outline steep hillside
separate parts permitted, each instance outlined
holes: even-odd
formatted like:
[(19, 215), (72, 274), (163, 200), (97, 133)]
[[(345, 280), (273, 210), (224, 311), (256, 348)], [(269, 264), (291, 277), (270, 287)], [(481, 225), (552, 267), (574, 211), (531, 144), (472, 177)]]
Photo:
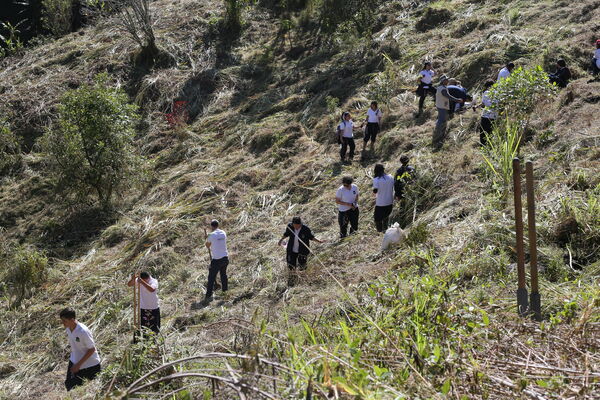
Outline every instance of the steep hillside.
[[(118, 16), (105, 16), (92, 26), (0, 61), (0, 111), (22, 140), (24, 155), (18, 167), (0, 178), (0, 265), (8, 270), (10, 249), (40, 250), (49, 260), (47, 280), (15, 308), (6, 283), (0, 286), (0, 399), (121, 398), (132, 381), (165, 362), (210, 352), (237, 354), (248, 359), (229, 359), (222, 354), (176, 367), (178, 372), (195, 371), (245, 382), (246, 398), (348, 398), (378, 399), (475, 398), (593, 399), (600, 393), (600, 210), (599, 83), (586, 71), (600, 30), (600, 1), (388, 1), (378, 6), (371, 33), (356, 34), (354, 22), (326, 35), (316, 21), (319, 1), (298, 2), (296, 9), (283, 13), (274, 2), (260, 1), (244, 11), (245, 23), (239, 37), (224, 35), (219, 26), (224, 5), (216, 1), (152, 1), (157, 44), (168, 56), (152, 67), (136, 65), (136, 43), (116, 27)], [(480, 99), (481, 86), (507, 62), (550, 69), (558, 57), (566, 59), (574, 75), (572, 83), (533, 115), (520, 155), (535, 162), (543, 322), (517, 317), (513, 206), (498, 195), (486, 171), (476, 129), (479, 113), (467, 112), (453, 119), (442, 151), (432, 152), (430, 143), (436, 114), (429, 98), (424, 114), (416, 118), (415, 77), (424, 60), (433, 60), (435, 71), (459, 78)], [(61, 94), (88, 82), (99, 72), (107, 72), (113, 85), (123, 87), (144, 116), (135, 141), (150, 164), (144, 182), (119, 196), (113, 211), (61, 198), (47, 173), (46, 158), (36, 143), (53, 126)], [(404, 203), (397, 204), (393, 218), (407, 228), (408, 239), (394, 250), (380, 252), (381, 239), (372, 222), (371, 180), (374, 163), (383, 162), (392, 173), (401, 154), (408, 154), (419, 175)], [(69, 348), (57, 311), (71, 305), (94, 333), (105, 369), (100, 378), (66, 395), (63, 383)], [(361, 121), (372, 97), (390, 91), (380, 138), (374, 150), (348, 164), (341, 164), (332, 133), (342, 110), (349, 110)], [(132, 345), (132, 296), (126, 280), (137, 269), (149, 270), (159, 279), (163, 320), (162, 337), (158, 346)], [(208, 269), (203, 230), (212, 218), (218, 218), (229, 235), (231, 291), (202, 306)], [(285, 250), (276, 244), (293, 215), (300, 215), (321, 240), (296, 286), (288, 287)], [(147, 388), (135, 398), (244, 398), (233, 388), (202, 376)], [(334, 194), (344, 175), (352, 175), (362, 192), (359, 232), (340, 242)], [(173, 129), (165, 118), (175, 100), (186, 101), (191, 123)]]

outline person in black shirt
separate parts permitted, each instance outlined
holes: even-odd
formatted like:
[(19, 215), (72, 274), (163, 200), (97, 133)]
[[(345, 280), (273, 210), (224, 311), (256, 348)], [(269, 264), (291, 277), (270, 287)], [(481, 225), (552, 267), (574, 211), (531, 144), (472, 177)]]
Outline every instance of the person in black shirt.
[(308, 226), (304, 225), (300, 217), (298, 216), (294, 216), (290, 224), (288, 224), (282, 237), (277, 244), (281, 246), (286, 238), (289, 238), (287, 243), (286, 252), (286, 259), (290, 274), (287, 285), (292, 286), (296, 283), (297, 277), (295, 273), (297, 269), (306, 270), (307, 258), (310, 252), (310, 241), (313, 240), (318, 243), (322, 243), (322, 241), (316, 238)]
[(396, 172), (394, 179), (394, 191), (396, 200), (401, 200), (404, 196), (404, 188), (408, 182), (415, 178), (415, 174), (416, 172), (413, 166), (408, 165), (409, 161), (409, 157), (403, 154), (400, 159), (401, 166)]
[(565, 61), (563, 59), (559, 59), (556, 64), (557, 65), (557, 69), (555, 73), (549, 74), (550, 83), (556, 83), (556, 85), (562, 88), (566, 87), (568, 83), (571, 78), (571, 73), (567, 66)]

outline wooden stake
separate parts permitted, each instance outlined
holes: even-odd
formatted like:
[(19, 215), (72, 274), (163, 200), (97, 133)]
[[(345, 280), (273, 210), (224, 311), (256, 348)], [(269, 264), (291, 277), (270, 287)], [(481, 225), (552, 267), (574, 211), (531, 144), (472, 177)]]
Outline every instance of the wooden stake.
[(141, 328), (141, 320), (140, 297), (140, 291), (139, 274), (137, 271), (134, 275), (134, 283), (132, 287), (133, 289), (133, 321), (134, 327), (138, 332)]
[(518, 311), (521, 316), (525, 315), (528, 311), (528, 296), (526, 287), (524, 247), (523, 238), (523, 228), (522, 205), (521, 197), (522, 193), (521, 186), (521, 175), (520, 160), (517, 158), (513, 158), (513, 173), (514, 197), (516, 236), (517, 264), (518, 280), (517, 299)]
[(535, 217), (535, 197), (534, 188), (533, 165), (532, 161), (526, 161), (526, 185), (527, 195), (528, 217), (529, 246), (530, 252), (530, 275), (531, 283), (530, 306), (534, 317), (537, 321), (541, 321), (541, 301), (538, 284), (537, 246), (536, 222)]

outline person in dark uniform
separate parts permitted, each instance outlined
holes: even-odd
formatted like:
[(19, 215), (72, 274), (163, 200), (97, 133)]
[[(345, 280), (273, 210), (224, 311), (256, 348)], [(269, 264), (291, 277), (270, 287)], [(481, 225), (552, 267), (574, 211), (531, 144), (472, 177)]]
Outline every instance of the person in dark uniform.
[(408, 156), (402, 155), (400, 158), (401, 165), (396, 172), (394, 178), (394, 194), (396, 199), (400, 200), (404, 198), (404, 190), (407, 183), (414, 179), (416, 175), (416, 169), (412, 166), (408, 165), (410, 160)]
[(296, 270), (305, 270), (307, 266), (307, 259), (310, 252), (309, 246), (311, 240), (321, 243), (323, 242), (316, 238), (309, 227), (303, 224), (300, 216), (295, 216), (287, 226), (281, 239), (279, 240), (278, 245), (281, 246), (286, 238), (288, 238), (286, 249), (286, 260), (290, 274), (288, 280), (288, 285), (293, 286), (297, 281), (297, 277)]
[(549, 79), (550, 83), (554, 83), (561, 88), (565, 88), (572, 76), (570, 71), (566, 64), (565, 60), (559, 59), (556, 64), (557, 69), (555, 73), (549, 74)]

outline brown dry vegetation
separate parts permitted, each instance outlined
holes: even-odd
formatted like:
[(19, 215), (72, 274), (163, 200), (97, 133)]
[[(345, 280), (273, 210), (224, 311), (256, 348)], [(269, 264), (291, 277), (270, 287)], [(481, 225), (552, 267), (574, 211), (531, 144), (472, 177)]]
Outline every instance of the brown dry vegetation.
[[(12, 129), (24, 138), (27, 151), (19, 171), (0, 180), (0, 242), (29, 244), (46, 252), (52, 262), (47, 282), (17, 310), (9, 310), (6, 294), (0, 303), (0, 399), (64, 399), (63, 378), (68, 348), (56, 312), (71, 304), (94, 333), (106, 373), (71, 398), (90, 398), (105, 393), (114, 374), (119, 391), (132, 382), (117, 371), (131, 340), (130, 294), (124, 283), (136, 268), (149, 269), (161, 282), (164, 344), (159, 354), (150, 355), (146, 367), (204, 351), (251, 353), (260, 341), (260, 322), (267, 321), (268, 333), (284, 342), (301, 321), (335, 320), (363, 301), (367, 283), (376, 282), (383, 287), (400, 276), (407, 279), (397, 285), (408, 295), (411, 291), (409, 276), (435, 276), (457, 285), (447, 304), (449, 309), (485, 311), (491, 320), (485, 328), (460, 340), (470, 344), (454, 360), (456, 371), (421, 382), (416, 374), (393, 390), (374, 382), (369, 398), (437, 398), (446, 378), (452, 381), (449, 398), (598, 398), (600, 375), (600, 305), (597, 205), (592, 204), (599, 191), (598, 81), (590, 82), (586, 68), (599, 27), (599, 1), (439, 1), (426, 6), (406, 1), (392, 1), (381, 10), (385, 20), (371, 40), (334, 36), (318, 45), (314, 34), (296, 30), (284, 42), (277, 39), (277, 18), (259, 4), (246, 13), (247, 25), (238, 41), (229, 41), (216, 35), (214, 19), (223, 11), (218, 1), (154, 1), (157, 44), (177, 61), (171, 67), (142, 70), (131, 66), (136, 45), (116, 29), (115, 16), (2, 62), (0, 111), (9, 116)], [(432, 154), (429, 145), (436, 115), (429, 102), (425, 115), (415, 120), (414, 76), (424, 59), (432, 59), (436, 70), (457, 77), (474, 92), (507, 61), (550, 68), (557, 55), (567, 59), (577, 79), (532, 119), (533, 136), (520, 153), (536, 163), (544, 323), (527, 322), (516, 317), (513, 225), (511, 208), (491, 194), (474, 130), (478, 114), (469, 112), (452, 120), (444, 150)], [(59, 96), (105, 70), (142, 108), (145, 121), (137, 138), (141, 152), (152, 161), (153, 170), (146, 185), (119, 198), (119, 212), (103, 214), (87, 206), (60, 203), (45, 173), (43, 157), (32, 144), (54, 120)], [(375, 160), (384, 161), (390, 173), (403, 153), (408, 153), (422, 176), (432, 177), (436, 194), (408, 228), (419, 226), (427, 236), (381, 255), (371, 216), (370, 177)], [(398, 71), (396, 96), (385, 109), (384, 133), (368, 160), (341, 166), (331, 136), (338, 116), (327, 113), (325, 97), (334, 96), (361, 120), (369, 100), (371, 76), (386, 68), (381, 53), (388, 53)], [(195, 304), (203, 298), (208, 259), (202, 244), (204, 227), (213, 216), (220, 219), (229, 236), (231, 290), (204, 309)], [(297, 286), (288, 288), (283, 249), (275, 245), (292, 215), (300, 215), (326, 244), (314, 246), (316, 255)], [(362, 191), (360, 233), (339, 243), (333, 195), (342, 175), (353, 175)], [(175, 99), (188, 100), (193, 121), (186, 127), (171, 130), (164, 117)], [(390, 347), (386, 363), (392, 370), (405, 368), (407, 355)], [(443, 9), (450, 21), (425, 28), (416, 21)], [(322, 358), (327, 346), (306, 345), (306, 354)], [(569, 217), (583, 223), (559, 235)], [(326, 391), (330, 382), (314, 382)], [(233, 398), (225, 392), (215, 398)], [(333, 276), (349, 291), (341, 290)]]

